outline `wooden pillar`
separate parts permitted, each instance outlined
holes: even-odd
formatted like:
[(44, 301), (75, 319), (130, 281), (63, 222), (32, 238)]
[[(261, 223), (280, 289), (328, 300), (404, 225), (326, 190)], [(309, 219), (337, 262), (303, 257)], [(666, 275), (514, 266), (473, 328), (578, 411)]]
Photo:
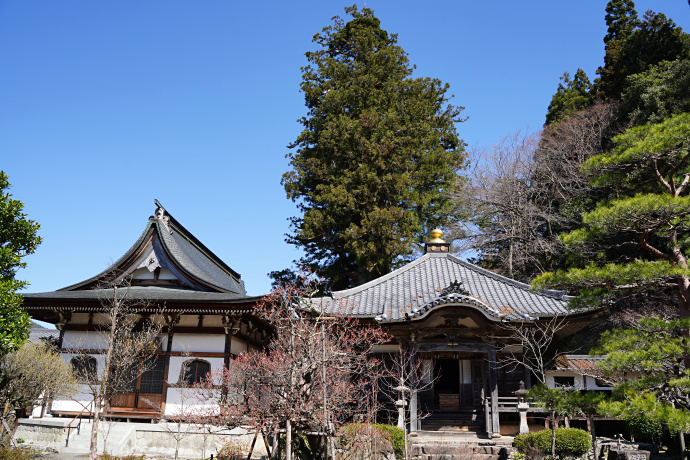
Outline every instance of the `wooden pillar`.
[[(240, 317), (232, 317), (224, 314), (223, 319), (223, 325), (225, 334), (224, 355), (224, 363), (226, 370), (229, 366), (229, 364), (231, 353), (232, 336), (239, 332), (240, 328)], [(249, 349), (247, 342), (247, 350)]]
[(60, 332), (58, 340), (58, 349), (62, 349), (63, 345), (65, 326), (71, 319), (72, 315), (72, 311), (58, 311), (59, 319), (60, 320), (56, 323), (56, 327)]
[(419, 430), (418, 407), (417, 379), (420, 377), (417, 375), (417, 347), (414, 342), (410, 344), (410, 370), (409, 368), (410, 376), (410, 403), (409, 407), (410, 415), (410, 426), (409, 430), (411, 434)]
[(165, 412), (165, 406), (167, 402), (167, 395), (169, 386), (168, 375), (169, 377), (171, 354), (173, 345), (174, 333), (174, 327), (180, 320), (181, 315), (177, 313), (175, 314), (170, 314), (165, 316), (165, 323), (168, 329), (167, 332), (167, 342), (165, 352), (165, 356), (164, 375), (163, 379), (164, 385), (162, 394), (161, 409), (161, 416), (164, 416)]
[(498, 406), (498, 394), (497, 381), (498, 377), (497, 372), (496, 353), (494, 349), (493, 349), (488, 352), (489, 358), (489, 386), (491, 394), (491, 408), (492, 428), (493, 436), (500, 437), (500, 428)]
[(228, 329), (227, 327), (225, 330), (224, 357), (224, 365), (226, 369), (229, 367), (229, 363), (231, 351), (232, 335)]

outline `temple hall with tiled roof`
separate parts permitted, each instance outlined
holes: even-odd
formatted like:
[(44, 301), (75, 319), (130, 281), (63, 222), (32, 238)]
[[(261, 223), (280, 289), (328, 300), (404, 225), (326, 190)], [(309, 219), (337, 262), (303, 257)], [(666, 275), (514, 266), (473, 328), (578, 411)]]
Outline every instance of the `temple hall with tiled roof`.
[[(393, 359), (397, 353), (404, 352), (414, 366), (416, 362), (424, 372), (423, 390), (410, 392), (409, 430), (433, 429), (434, 423), (465, 422), (464, 428), (500, 435), (502, 418), (509, 420), (516, 409), (501, 404), (502, 398), (510, 398), (523, 380), (529, 388), (533, 373), (521, 366), (503, 366), (504, 358), (523, 352), (513, 333), (516, 327), (530, 327), (563, 318), (564, 326), (556, 333), (555, 342), (585, 326), (597, 312), (570, 310), (569, 297), (558, 291), (533, 292), (530, 286), (480, 268), (451, 254), (440, 230), (433, 231), (422, 257), (384, 276), (348, 290), (337, 291), (320, 298), (304, 299), (305, 306), (328, 315), (342, 314), (356, 317), (364, 324), (380, 326), (390, 337), (390, 342), (377, 349), (383, 359)], [(240, 276), (180, 224), (157, 200), (156, 209), (135, 244), (107, 270), (86, 280), (52, 292), (24, 294), (24, 307), (33, 318), (55, 324), (59, 332), (58, 342), (65, 359), (88, 356), (94, 371), (104, 366), (97, 338), (102, 329), (104, 302), (114, 297), (113, 286), (125, 284), (127, 294), (138, 301), (137, 311), (141, 318), (151, 318), (164, 325), (154, 368), (145, 371), (128, 393), (115, 397), (108, 408), (110, 417), (155, 418), (175, 415), (187, 374), (202, 375), (228, 364), (231, 356), (266, 345), (272, 327), (254, 315), (254, 309), (262, 297), (248, 297)], [(86, 392), (79, 401), (54, 401), (52, 414), (73, 416), (89, 403)], [(420, 413), (432, 414), (423, 421), (416, 415)]]

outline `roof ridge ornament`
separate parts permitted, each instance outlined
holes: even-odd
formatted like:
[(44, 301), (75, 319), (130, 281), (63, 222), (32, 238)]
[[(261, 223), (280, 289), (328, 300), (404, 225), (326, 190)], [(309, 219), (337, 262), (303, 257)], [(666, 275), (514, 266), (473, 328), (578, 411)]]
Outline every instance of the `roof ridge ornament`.
[(450, 249), (450, 243), (445, 242), (441, 237), (443, 236), (443, 232), (440, 229), (436, 228), (431, 232), (432, 239), (425, 244), (425, 254), (434, 253), (449, 253)]
[(156, 204), (157, 208), (154, 214), (155, 219), (159, 219), (171, 235), (173, 233), (169, 226), (169, 221), (170, 217), (166, 213), (165, 209), (157, 199), (154, 199), (154, 203)]
[(467, 296), (471, 295), (469, 291), (462, 286), (464, 284), (456, 279), (453, 283), (452, 281), (449, 286), (445, 288), (441, 291), (440, 296), (446, 296), (452, 294), (458, 294)]

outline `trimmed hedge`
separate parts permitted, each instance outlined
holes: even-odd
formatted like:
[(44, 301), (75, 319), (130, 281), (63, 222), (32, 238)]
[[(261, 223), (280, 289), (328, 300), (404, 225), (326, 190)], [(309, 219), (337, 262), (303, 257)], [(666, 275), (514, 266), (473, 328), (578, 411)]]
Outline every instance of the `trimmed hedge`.
[[(589, 452), (591, 444), (591, 435), (584, 430), (573, 428), (558, 428), (556, 431), (556, 454), (558, 458), (580, 457)], [(520, 453), (526, 454), (530, 448), (534, 448), (549, 456), (551, 452), (552, 431), (547, 429), (537, 432), (519, 435), (514, 438), (514, 445)]]

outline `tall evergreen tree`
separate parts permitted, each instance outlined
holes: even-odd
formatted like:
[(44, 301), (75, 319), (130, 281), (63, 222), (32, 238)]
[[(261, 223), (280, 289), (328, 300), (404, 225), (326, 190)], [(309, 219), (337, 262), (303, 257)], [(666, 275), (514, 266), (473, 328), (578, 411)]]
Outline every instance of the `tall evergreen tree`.
[(594, 156), (585, 163), (585, 168), (598, 176), (597, 183), (604, 185), (613, 183), (617, 184), (614, 194), (608, 199), (601, 200), (594, 210), (583, 215), (584, 228), (562, 235), (561, 239), (567, 246), (583, 255), (584, 260), (590, 262), (586, 266), (543, 275), (535, 280), (537, 286), (555, 285), (576, 290), (582, 301), (589, 303), (606, 303), (615, 298), (632, 293), (659, 290), (671, 290), (678, 298), (678, 314), (684, 318), (690, 318), (690, 269), (688, 265), (690, 221), (690, 114), (685, 113), (671, 118), (661, 123), (631, 128), (615, 138), (616, 148), (611, 151)]
[(684, 59), (673, 61), (665, 61), (651, 67), (645, 72), (629, 76), (626, 81), (626, 85), (622, 98), (622, 110), (633, 125), (640, 125), (648, 123), (658, 123), (671, 116), (690, 111), (690, 59)]
[(292, 232), (287, 237), (288, 242), (303, 249), (306, 254), (300, 262), (330, 280), (332, 288), (338, 289), (357, 285), (387, 273), (410, 254), (428, 231), (443, 224), (450, 206), (448, 194), (457, 184), (457, 171), (465, 164), (464, 143), (458, 138), (455, 123), (460, 121), (460, 108), (449, 105), (448, 85), (431, 78), (413, 78), (407, 55), (397, 44), (397, 36), (382, 29), (372, 10), (353, 7), (344, 10), (353, 17), (347, 24), (338, 17), (312, 39), (321, 49), (305, 53), (310, 64), (303, 68), (302, 90), (309, 113), (300, 120), (305, 129), (289, 147), (296, 150), (288, 154), (292, 169), (283, 175), (282, 183), (289, 198), (296, 202), (303, 216), (290, 219)]
[(662, 13), (647, 11), (635, 29), (627, 35), (619, 32), (620, 37), (607, 42), (604, 60), (604, 66), (596, 70), (600, 77), (596, 83), (598, 92), (606, 99), (619, 99), (624, 89), (626, 77), (645, 71), (651, 66), (664, 61), (671, 61), (690, 57), (690, 36)]
[(592, 95), (590, 93), (592, 86), (590, 81), (586, 73), (582, 69), (578, 68), (575, 75), (571, 81), (569, 72), (565, 72), (561, 78), (561, 82), (548, 107), (548, 112), (546, 116), (546, 125), (560, 121), (578, 111), (589, 107), (593, 101)]
[(30, 322), (28, 314), (21, 308), (22, 297), (17, 291), (28, 284), (24, 281), (15, 279), (16, 271), (27, 264), (21, 260), (27, 255), (32, 254), (40, 243), (41, 239), (37, 234), (39, 226), (36, 222), (29, 220), (23, 212), (23, 202), (13, 199), (11, 194), (6, 191), (10, 186), (8, 178), (4, 171), (0, 171), (0, 355), (19, 348), (28, 336)]
[(629, 37), (639, 22), (636, 9), (633, 0), (610, 0), (605, 8), (606, 14), (605, 19), (608, 29), (603, 41), (607, 44), (614, 40), (620, 40)]

